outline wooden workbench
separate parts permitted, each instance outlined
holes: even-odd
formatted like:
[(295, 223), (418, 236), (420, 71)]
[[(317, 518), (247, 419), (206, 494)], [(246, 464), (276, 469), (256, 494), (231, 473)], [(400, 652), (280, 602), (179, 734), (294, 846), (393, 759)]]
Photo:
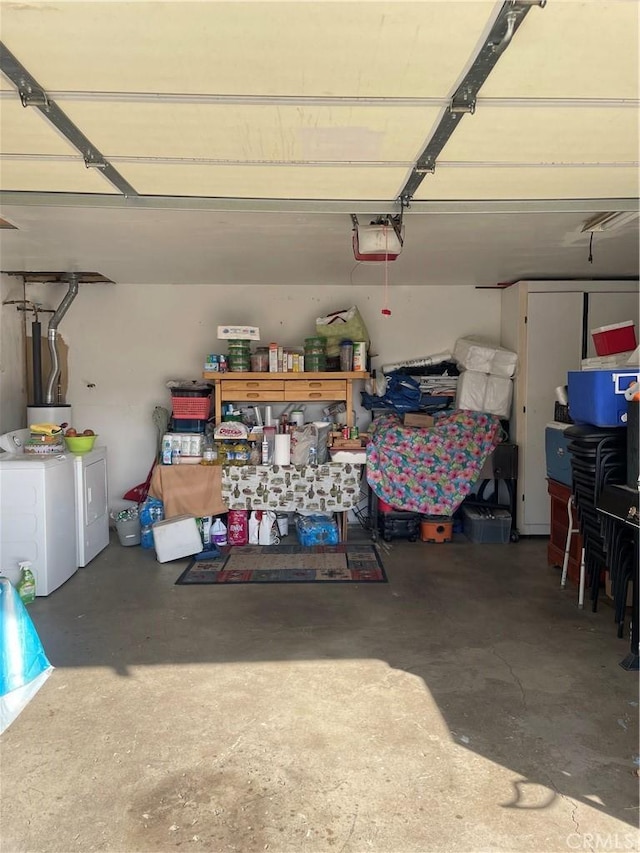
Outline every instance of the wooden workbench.
[(365, 372), (275, 373), (213, 372), (203, 372), (203, 378), (214, 382), (215, 424), (222, 422), (222, 405), (226, 402), (240, 402), (257, 404), (275, 402), (311, 402), (344, 401), (346, 406), (346, 426), (353, 427), (353, 381), (367, 379), (369, 374)]

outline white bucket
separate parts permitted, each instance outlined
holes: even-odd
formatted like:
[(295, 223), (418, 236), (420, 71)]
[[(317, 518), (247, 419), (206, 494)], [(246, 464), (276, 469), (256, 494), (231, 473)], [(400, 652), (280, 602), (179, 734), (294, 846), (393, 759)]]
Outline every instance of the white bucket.
[(141, 526), (139, 518), (135, 518), (120, 520), (116, 520), (116, 531), (121, 545), (127, 547), (141, 544)]
[(289, 519), (288, 514), (284, 513), (277, 513), (276, 518), (279, 534), (281, 536), (287, 536), (289, 531)]

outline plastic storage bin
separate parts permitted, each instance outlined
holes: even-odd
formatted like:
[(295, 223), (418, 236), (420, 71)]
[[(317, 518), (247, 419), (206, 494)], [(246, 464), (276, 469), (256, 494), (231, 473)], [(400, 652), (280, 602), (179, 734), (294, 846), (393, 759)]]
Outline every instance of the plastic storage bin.
[(506, 544), (510, 542), (511, 520), (511, 515), (508, 510), (496, 508), (468, 507), (462, 506), (463, 522), (463, 533), (475, 544)]
[(546, 469), (548, 478), (568, 486), (572, 486), (571, 456), (568, 447), (570, 439), (566, 437), (565, 432), (568, 424), (552, 422), (545, 427), (545, 443)]
[(171, 428), (174, 433), (204, 433), (206, 427), (207, 421), (206, 419), (178, 419), (172, 418), (171, 424)]
[(575, 422), (602, 427), (618, 427), (625, 426), (627, 421), (627, 401), (624, 395), (629, 386), (640, 379), (640, 367), (628, 370), (618, 371), (605, 370), (569, 371), (568, 379), (569, 412)]
[(161, 563), (196, 554), (203, 550), (203, 543), (200, 535), (195, 517), (184, 515), (175, 517), (154, 523), (152, 528), (157, 561)]
[(598, 356), (607, 356), (635, 349), (637, 345), (634, 324), (633, 320), (624, 322), (600, 327), (591, 330), (595, 348)]
[(182, 397), (174, 396), (172, 399), (172, 410), (173, 418), (178, 420), (183, 419), (191, 419), (199, 420), (208, 418), (211, 406), (211, 397)]

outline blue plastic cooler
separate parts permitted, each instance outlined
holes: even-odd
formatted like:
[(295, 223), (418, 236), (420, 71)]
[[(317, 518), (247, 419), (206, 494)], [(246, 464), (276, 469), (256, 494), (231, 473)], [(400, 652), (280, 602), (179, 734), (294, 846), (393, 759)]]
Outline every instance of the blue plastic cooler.
[(570, 415), (576, 423), (590, 424), (601, 427), (621, 427), (627, 424), (627, 402), (624, 393), (631, 384), (640, 380), (640, 368), (634, 368), (607, 370), (568, 371), (568, 394)]
[(570, 440), (565, 434), (568, 424), (554, 422), (547, 424), (545, 431), (545, 449), (547, 477), (550, 479), (568, 486), (572, 485), (571, 457), (568, 448)]

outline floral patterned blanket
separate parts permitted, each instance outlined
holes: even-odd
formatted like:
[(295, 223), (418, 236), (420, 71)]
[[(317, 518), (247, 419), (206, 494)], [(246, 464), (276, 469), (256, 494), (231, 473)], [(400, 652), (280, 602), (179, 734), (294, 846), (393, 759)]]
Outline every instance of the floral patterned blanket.
[(367, 481), (377, 496), (396, 508), (428, 515), (452, 515), (472, 489), (485, 460), (499, 442), (500, 420), (492, 415), (466, 410), (454, 410), (438, 414), (433, 428), (404, 427), (398, 414), (392, 413), (385, 414), (374, 420), (370, 429), (372, 437), (367, 447)]

